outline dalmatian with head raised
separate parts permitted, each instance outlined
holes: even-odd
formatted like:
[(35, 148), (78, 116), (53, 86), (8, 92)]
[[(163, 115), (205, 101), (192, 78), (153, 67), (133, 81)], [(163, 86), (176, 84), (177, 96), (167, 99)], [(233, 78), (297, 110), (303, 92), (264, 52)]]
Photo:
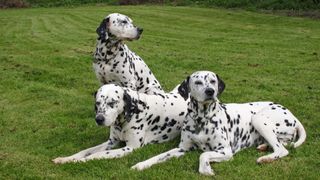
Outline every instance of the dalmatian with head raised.
[(271, 146), (274, 152), (256, 159), (258, 163), (263, 163), (270, 162), (288, 155), (288, 150), (283, 146), (292, 143), (295, 148), (301, 145), (306, 140), (306, 133), (303, 126), (293, 114), (287, 109), (281, 105), (270, 102), (256, 102), (240, 104), (224, 104), (218, 101), (218, 97), (223, 91), (225, 87), (224, 83), (215, 73), (207, 71), (199, 71), (191, 75), (179, 88), (181, 94), (186, 98), (190, 97), (191, 101), (188, 106), (188, 111), (183, 126), (179, 147), (139, 163), (132, 167), (133, 169), (142, 170), (156, 164), (167, 160), (173, 157), (178, 157), (193, 149), (200, 149), (205, 152), (200, 155), (199, 173), (206, 175), (215, 175), (210, 165), (211, 162), (217, 162), (226, 161), (232, 158), (234, 154), (243, 149), (252, 146), (258, 146), (258, 149), (265, 150), (267, 146)]
[(111, 83), (149, 94), (160, 93), (164, 93), (160, 84), (144, 61), (140, 57), (130, 50), (124, 42), (126, 40), (136, 40), (140, 38), (143, 29), (135, 26), (130, 18), (124, 15), (117, 13), (112, 13), (105, 17), (96, 31), (98, 36), (94, 58), (93, 67), (97, 77), (102, 84), (111, 84)]
[[(70, 162), (87, 161), (93, 159), (99, 159), (118, 158), (126, 155), (130, 153), (135, 149), (148, 144), (160, 143), (171, 140), (179, 135), (187, 112), (187, 101), (179, 94), (177, 89), (176, 89), (169, 93), (150, 95), (144, 93), (140, 93), (131, 89), (112, 84), (102, 86), (97, 92), (95, 108), (96, 106), (96, 123), (101, 126), (110, 126), (110, 135), (108, 141), (95, 147), (87, 149), (68, 157), (60, 157), (53, 160), (54, 163), (65, 163)], [(121, 141), (126, 143), (125, 147), (117, 149), (111, 149), (114, 147)]]

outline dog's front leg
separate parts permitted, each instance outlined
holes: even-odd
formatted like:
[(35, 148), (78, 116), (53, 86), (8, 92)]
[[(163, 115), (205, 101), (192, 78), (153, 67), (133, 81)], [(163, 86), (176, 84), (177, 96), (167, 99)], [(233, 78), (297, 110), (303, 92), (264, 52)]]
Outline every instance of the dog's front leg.
[(108, 141), (104, 143), (94, 147), (86, 149), (75, 154), (67, 157), (59, 157), (52, 160), (55, 164), (62, 164), (70, 162), (77, 162), (81, 160), (81, 159), (91, 155), (92, 154), (102, 151), (108, 150), (115, 146), (118, 142), (119, 141), (109, 139)]
[(217, 162), (226, 161), (232, 158), (233, 154), (232, 156), (231, 148), (229, 151), (229, 148), (226, 148), (221, 151), (217, 152), (213, 151), (205, 152), (200, 155), (199, 172), (204, 175), (214, 175), (214, 173), (210, 165), (210, 162)]
[(185, 154), (185, 151), (183, 149), (179, 148), (175, 148), (171, 150), (153, 157), (149, 159), (142, 162), (140, 162), (130, 168), (132, 169), (141, 170), (151, 167), (152, 165), (167, 161), (173, 157), (179, 157)]
[(139, 140), (143, 137), (144, 137), (144, 132), (139, 130), (139, 136), (135, 135), (137, 134), (137, 131), (135, 130), (129, 130), (124, 137), (127, 142), (125, 147), (117, 149), (110, 150), (106, 150), (95, 153), (81, 159), (80, 161), (84, 162), (89, 160), (96, 159), (106, 159), (119, 158), (131, 153), (134, 149), (141, 147), (143, 143), (143, 142)]
[(117, 149), (102, 151), (95, 153), (81, 159), (79, 160), (83, 162), (84, 162), (95, 159), (106, 159), (119, 158), (124, 156), (132, 152), (135, 148), (129, 147), (130, 146), (125, 146), (125, 147)]

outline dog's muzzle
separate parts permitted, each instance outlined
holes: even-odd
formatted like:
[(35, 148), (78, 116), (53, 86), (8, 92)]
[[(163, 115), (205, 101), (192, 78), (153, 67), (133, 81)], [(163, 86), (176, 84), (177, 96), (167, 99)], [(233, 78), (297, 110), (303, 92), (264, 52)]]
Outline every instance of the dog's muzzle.
[(98, 117), (97, 115), (95, 119), (97, 124), (99, 125), (103, 125), (103, 124), (105, 120), (104, 116), (102, 115), (98, 115)]
[(207, 88), (205, 91), (206, 96), (209, 97), (213, 97), (215, 91), (211, 88)]
[(143, 31), (143, 28), (139, 28), (138, 26), (137, 30), (137, 34), (136, 39), (139, 39)]
[(138, 26), (137, 30), (139, 35), (141, 35), (143, 31), (143, 28), (139, 28)]

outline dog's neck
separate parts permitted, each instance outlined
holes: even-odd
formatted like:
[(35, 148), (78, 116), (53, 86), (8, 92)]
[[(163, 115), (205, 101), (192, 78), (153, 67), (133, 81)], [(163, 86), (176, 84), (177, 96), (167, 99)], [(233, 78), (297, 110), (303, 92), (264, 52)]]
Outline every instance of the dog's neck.
[(210, 120), (214, 117), (215, 117), (218, 112), (221, 111), (222, 108), (220, 103), (218, 100), (208, 103), (203, 103), (199, 102), (195, 99), (192, 97), (190, 97), (190, 102), (188, 108), (188, 116), (192, 118), (195, 122), (195, 123), (200, 124), (205, 123), (205, 122)]
[[(141, 117), (141, 111), (142, 113), (145, 108), (146, 110), (146, 104), (144, 94), (142, 94), (136, 91), (134, 91), (128, 88), (124, 88), (125, 90), (124, 101), (124, 108), (123, 112), (124, 116), (124, 119), (128, 122), (133, 118), (132, 116), (134, 115), (139, 116), (139, 113)], [(134, 118), (136, 118), (135, 116)]]
[(110, 33), (106, 32), (106, 34), (103, 39), (101, 36), (97, 38), (97, 40), (96, 49), (94, 55), (94, 62), (102, 61), (109, 62), (110, 60), (115, 58), (120, 51), (123, 51), (124, 47), (124, 45), (123, 41), (118, 39)]

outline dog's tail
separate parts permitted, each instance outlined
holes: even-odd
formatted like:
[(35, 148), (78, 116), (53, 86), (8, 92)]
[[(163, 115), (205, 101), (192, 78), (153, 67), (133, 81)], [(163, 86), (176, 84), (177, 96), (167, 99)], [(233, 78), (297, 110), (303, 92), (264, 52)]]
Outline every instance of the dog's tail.
[(297, 141), (293, 144), (294, 148), (296, 148), (300, 146), (306, 139), (306, 132), (302, 124), (297, 120), (297, 125), (296, 129), (299, 137)]

